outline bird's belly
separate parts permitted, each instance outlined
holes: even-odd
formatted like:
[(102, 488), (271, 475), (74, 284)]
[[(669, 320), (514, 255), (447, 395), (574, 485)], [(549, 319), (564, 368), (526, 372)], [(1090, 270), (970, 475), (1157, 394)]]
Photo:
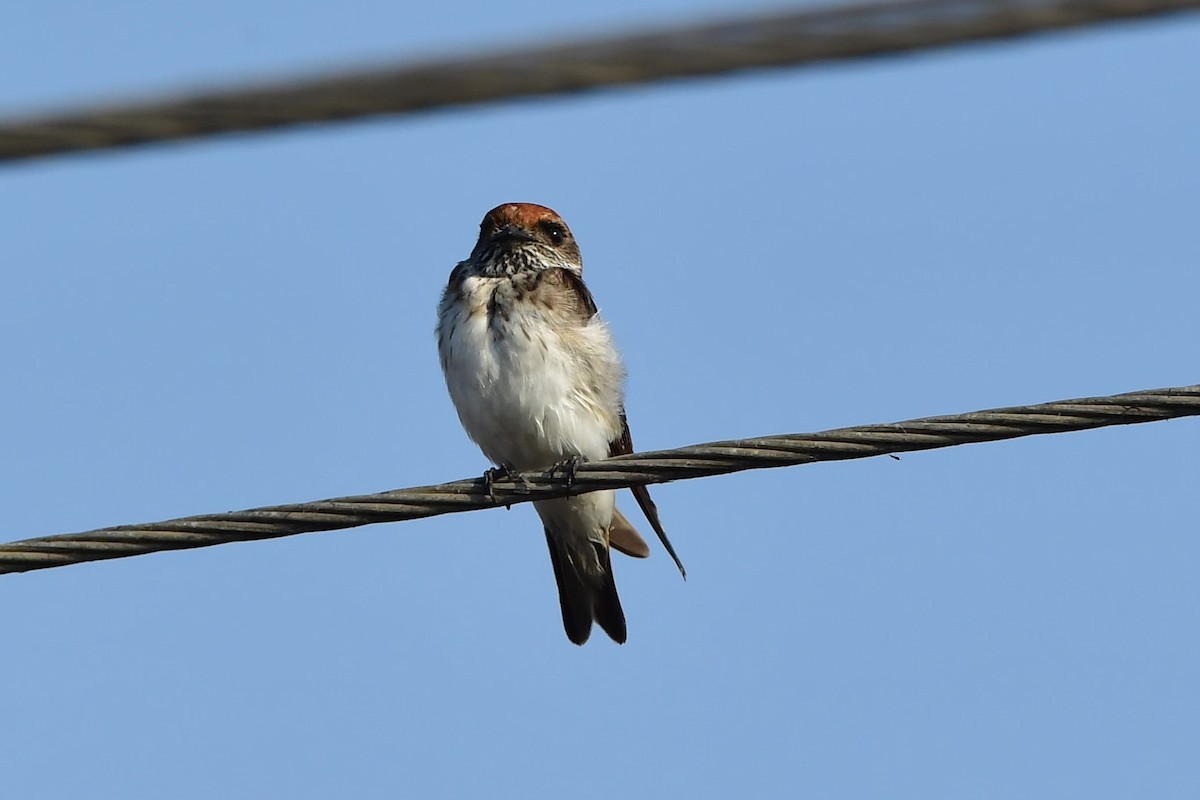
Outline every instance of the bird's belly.
[(620, 408), (607, 408), (590, 388), (596, 384), (597, 371), (587, 352), (573, 347), (536, 315), (513, 313), (506, 321), (490, 320), (484, 314), (457, 321), (450, 342), (446, 382), (464, 428), (491, 461), (521, 470), (544, 469), (573, 456), (597, 459), (608, 456), (609, 442), (616, 437)]

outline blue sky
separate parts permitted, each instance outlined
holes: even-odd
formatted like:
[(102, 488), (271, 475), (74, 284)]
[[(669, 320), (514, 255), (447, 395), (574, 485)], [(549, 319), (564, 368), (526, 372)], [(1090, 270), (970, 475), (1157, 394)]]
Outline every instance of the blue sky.
[[(460, 430), (438, 369), (432, 332), (436, 301), (451, 267), (469, 252), (480, 216), (501, 201), (535, 201), (560, 210), (582, 245), (588, 282), (626, 354), (633, 438), (643, 450), (1196, 382), (1200, 320), (1198, 18), (1182, 18), (911, 56), (19, 164), (2, 169), (0, 487), (6, 502), (5, 539), (474, 477), (488, 465)], [(564, 639), (542, 533), (528, 506), (2, 577), (6, 640), (0, 664), (0, 765), (11, 797), (729, 797), (1196, 797), (1200, 784), (1194, 744), (1200, 732), (1196, 420), (1181, 421), (692, 481), (655, 489), (663, 519), (690, 573), (684, 584), (665, 555), (615, 563), (631, 635), (623, 648), (598, 637), (581, 650)], [(7, 113), (372, 61), (711, 17), (729, 6), (714, 3), (484, 4), (84, 3), (49, 2), (0, 9), (0, 111)]]

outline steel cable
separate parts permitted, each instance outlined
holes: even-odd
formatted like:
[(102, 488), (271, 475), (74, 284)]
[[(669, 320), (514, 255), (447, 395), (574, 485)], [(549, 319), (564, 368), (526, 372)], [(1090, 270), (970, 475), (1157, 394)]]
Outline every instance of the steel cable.
[(154, 523), (115, 526), (86, 532), (33, 538), (0, 545), (0, 573), (22, 572), (90, 561), (347, 528), (375, 523), (402, 521), (608, 489), (676, 481), (748, 470), (868, 457), (1029, 436), (1200, 415), (1200, 385), (1194, 385), (910, 420), (898, 423), (845, 428), (810, 434), (793, 434), (701, 444), (672, 450), (638, 453), (578, 466), (570, 486), (562, 476), (548, 473), (524, 475), (522, 482), (500, 481), (489, 488), (483, 478), (380, 493), (182, 518)]
[(1158, 15), (1200, 8), (1200, 0), (904, 0), (869, 4), (847, 4), (616, 36), (537, 46), (518, 46), (488, 55), (397, 64), (330, 75), (185, 95), (157, 100), (0, 121), (0, 162), (66, 153), (388, 114), (396, 115), (524, 97), (558, 95), (592, 89), (833, 60), (863, 58)]

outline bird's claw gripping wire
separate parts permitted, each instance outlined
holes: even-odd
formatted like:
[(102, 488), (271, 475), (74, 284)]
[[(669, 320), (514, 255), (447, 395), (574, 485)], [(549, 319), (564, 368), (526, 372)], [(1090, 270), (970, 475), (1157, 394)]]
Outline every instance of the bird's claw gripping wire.
[(494, 502), (498, 501), (493, 487), (497, 481), (505, 481), (515, 484), (514, 491), (523, 489), (527, 492), (530, 485), (523, 475), (519, 472), (510, 463), (504, 463), (499, 466), (488, 469), (483, 476), (488, 496)]
[(576, 472), (579, 464), (586, 463), (588, 459), (584, 456), (578, 455), (574, 455), (569, 458), (559, 462), (550, 467), (548, 473), (551, 478), (555, 478), (557, 474), (561, 473), (563, 482), (569, 487), (574, 485), (576, 478)]

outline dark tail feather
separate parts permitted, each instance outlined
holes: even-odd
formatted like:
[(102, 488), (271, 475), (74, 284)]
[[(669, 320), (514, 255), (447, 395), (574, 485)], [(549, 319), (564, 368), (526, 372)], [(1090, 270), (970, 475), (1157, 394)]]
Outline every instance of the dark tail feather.
[(593, 596), (595, 619), (612, 640), (619, 644), (625, 644), (627, 637), (626, 621), (617, 591), (615, 580), (611, 565), (610, 550), (602, 545), (594, 545), (603, 569), (602, 576)]
[(558, 590), (564, 628), (569, 639), (576, 645), (583, 645), (589, 638), (594, 620), (615, 642), (623, 644), (627, 639), (626, 623), (613, 577), (608, 549), (602, 545), (594, 544), (600, 568), (599, 574), (591, 575), (581, 572), (572, 562), (563, 546), (545, 529), (546, 538)]
[(581, 580), (557, 541), (553, 538), (547, 527), (545, 531), (549, 551), (558, 590), (564, 628), (569, 639), (576, 645), (583, 645), (590, 636), (593, 620), (591, 592), (587, 585)]

